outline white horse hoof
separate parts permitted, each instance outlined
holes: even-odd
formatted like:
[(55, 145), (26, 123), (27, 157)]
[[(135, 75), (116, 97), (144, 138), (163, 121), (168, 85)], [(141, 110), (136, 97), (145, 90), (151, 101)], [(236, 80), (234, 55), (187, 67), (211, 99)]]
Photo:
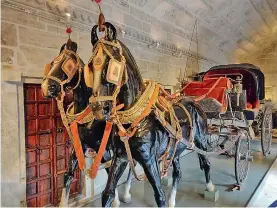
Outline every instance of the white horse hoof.
[(206, 190), (210, 192), (213, 192), (214, 190), (214, 184), (213, 186), (212, 182), (210, 182), (206, 184)]
[(68, 205), (66, 204), (59, 204), (59, 207), (68, 207)]
[(66, 190), (67, 189), (63, 188), (62, 194), (60, 202), (59, 207), (68, 207), (68, 201), (69, 195), (67, 195)]
[(113, 205), (111, 206), (116, 208), (120, 206), (120, 201), (118, 200), (114, 200), (112, 204)]
[(132, 201), (131, 194), (127, 193), (129, 194), (126, 194), (122, 197), (121, 201), (125, 203), (130, 203)]
[(67, 205), (69, 204), (63, 201), (61, 201), (59, 205), (59, 207), (70, 207)]
[(169, 208), (174, 208), (175, 206), (175, 204), (169, 204)]

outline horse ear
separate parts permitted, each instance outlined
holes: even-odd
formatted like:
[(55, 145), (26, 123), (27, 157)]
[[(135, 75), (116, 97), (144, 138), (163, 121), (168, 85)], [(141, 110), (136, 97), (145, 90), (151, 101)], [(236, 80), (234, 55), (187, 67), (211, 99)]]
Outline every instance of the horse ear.
[(66, 47), (67, 49), (72, 51), (76, 53), (78, 48), (77, 43), (72, 41), (73, 40), (69, 39), (68, 40), (66, 44)]
[(66, 44), (63, 44), (60, 50), (60, 55), (62, 52), (65, 48)]
[(91, 33), (91, 43), (93, 47), (98, 41), (99, 40), (97, 34), (97, 30), (96, 30), (98, 26), (99, 25), (96, 25), (92, 28)]
[(72, 42), (70, 50), (74, 51), (76, 54), (78, 47), (78, 46), (76, 42)]
[(117, 37), (117, 33), (116, 29), (111, 23), (107, 22), (104, 23), (104, 24), (106, 27), (106, 32), (107, 30), (106, 37), (108, 41), (115, 41)]

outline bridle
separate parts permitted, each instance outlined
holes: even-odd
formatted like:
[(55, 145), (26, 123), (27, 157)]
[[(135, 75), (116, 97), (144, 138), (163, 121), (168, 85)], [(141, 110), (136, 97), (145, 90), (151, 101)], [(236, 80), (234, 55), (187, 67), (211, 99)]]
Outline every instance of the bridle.
[[(90, 63), (85, 67), (89, 67), (89, 65), (94, 64), (94, 58), (96, 58), (99, 50), (103, 50), (108, 56), (110, 58), (108, 67), (106, 75), (106, 81), (110, 83), (115, 84), (116, 86), (112, 95), (102, 96), (95, 96), (94, 94), (89, 98), (89, 102), (92, 104), (99, 102), (112, 101), (114, 109), (116, 106), (116, 98), (120, 91), (120, 88), (128, 81), (128, 77), (126, 67), (126, 60), (123, 54), (122, 48), (119, 42), (118, 41), (114, 42), (108, 41), (103, 38), (101, 38), (96, 44), (95, 49), (94, 47), (93, 53), (88, 63)], [(119, 50), (120, 57), (121, 61), (117, 61), (110, 51), (107, 49), (106, 45), (107, 45), (118, 48)], [(93, 71), (93, 68), (89, 70)], [(98, 70), (100, 69), (96, 69), (94, 70)]]
[[(61, 94), (60, 98), (56, 97), (57, 101), (63, 102), (64, 96), (65, 96), (64, 85), (70, 83), (73, 78), (74, 77), (76, 72), (78, 72), (78, 80), (76, 84), (72, 89), (74, 90), (75, 89), (79, 86), (81, 78), (82, 70), (81, 62), (79, 56), (73, 51), (66, 49), (64, 49), (61, 54), (54, 59), (50, 64), (46, 64), (44, 71), (44, 75), (43, 81), (47, 79), (53, 80), (60, 84), (61, 90)], [(60, 60), (58, 60), (66, 56), (66, 59), (63, 63), (61, 67), (63, 71), (67, 75), (67, 79), (66, 80), (62, 80), (54, 76), (48, 74), (51, 70), (51, 65), (54, 63), (58, 63), (64, 59)], [(72, 61), (74, 62), (73, 59), (67, 54), (72, 54), (76, 57), (77, 63), (74, 63), (75, 67), (73, 69), (69, 69), (69, 66), (66, 66), (66, 65), (68, 61)]]

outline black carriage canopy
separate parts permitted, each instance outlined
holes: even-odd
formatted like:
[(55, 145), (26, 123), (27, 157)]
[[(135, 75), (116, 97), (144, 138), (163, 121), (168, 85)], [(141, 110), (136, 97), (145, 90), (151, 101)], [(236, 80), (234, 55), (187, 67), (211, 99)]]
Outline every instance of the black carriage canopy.
[(233, 79), (238, 75), (236, 74), (241, 74), (243, 77), (242, 85), (243, 83), (243, 89), (246, 90), (247, 96), (247, 102), (252, 104), (254, 109), (255, 108), (259, 106), (257, 104), (259, 100), (263, 100), (265, 96), (265, 90), (264, 75), (259, 68), (254, 65), (246, 63), (242, 63), (244, 64), (234, 64), (224, 65), (214, 66), (204, 73), (203, 78), (218, 76), (223, 75), (229, 77)]

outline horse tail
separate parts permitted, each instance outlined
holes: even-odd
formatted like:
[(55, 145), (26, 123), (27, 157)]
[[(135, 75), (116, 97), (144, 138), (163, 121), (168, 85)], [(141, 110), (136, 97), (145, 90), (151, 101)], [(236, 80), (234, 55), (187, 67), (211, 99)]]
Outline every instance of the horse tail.
[(204, 130), (203, 133), (206, 134), (208, 133), (208, 127), (207, 118), (206, 114), (202, 108), (198, 103), (194, 102), (192, 104), (193, 106), (193, 110), (194, 108), (193, 113), (194, 117), (193, 122), (195, 122), (194, 126), (197, 125), (199, 125), (199, 128)]

